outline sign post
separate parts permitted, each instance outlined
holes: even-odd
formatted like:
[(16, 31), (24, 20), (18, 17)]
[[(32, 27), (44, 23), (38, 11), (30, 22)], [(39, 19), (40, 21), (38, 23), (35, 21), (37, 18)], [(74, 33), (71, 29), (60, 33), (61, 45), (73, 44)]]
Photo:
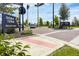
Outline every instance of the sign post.
[(23, 3), (22, 3), (20, 8), (19, 9), (19, 15), (21, 16), (22, 14), (22, 17), (20, 19), (22, 18), (22, 26), (21, 27), (23, 31), (24, 29), (24, 14), (26, 13), (26, 9), (23, 7)]

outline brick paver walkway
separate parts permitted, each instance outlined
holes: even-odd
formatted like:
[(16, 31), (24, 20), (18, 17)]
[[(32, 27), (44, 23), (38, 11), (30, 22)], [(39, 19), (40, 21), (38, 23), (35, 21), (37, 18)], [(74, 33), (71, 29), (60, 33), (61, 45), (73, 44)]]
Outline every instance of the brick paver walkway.
[(35, 37), (31, 36), (33, 37), (26, 37), (18, 38), (19, 41), (20, 39), (22, 43), (22, 40), (25, 44), (29, 44), (31, 48), (29, 50), (32, 56), (42, 56), (47, 55), (59, 48), (63, 46), (64, 44), (60, 42), (55, 41), (53, 40), (55, 39), (51, 40), (45, 37), (41, 37), (37, 36), (39, 37)]
[(24, 40), (30, 43), (38, 45), (45, 47), (52, 48), (54, 48), (58, 45), (56, 44), (45, 41), (42, 41), (42, 37), (41, 39), (31, 38), (33, 37), (29, 38), (24, 38)]

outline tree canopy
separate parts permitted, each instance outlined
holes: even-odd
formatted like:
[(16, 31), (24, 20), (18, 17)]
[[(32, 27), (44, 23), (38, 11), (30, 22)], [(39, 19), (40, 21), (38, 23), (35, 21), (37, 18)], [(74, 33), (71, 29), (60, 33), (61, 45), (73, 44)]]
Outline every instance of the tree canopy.
[(15, 7), (12, 7), (12, 4), (6, 3), (0, 3), (0, 12), (2, 13), (6, 13), (13, 14), (16, 9)]
[(59, 25), (58, 15), (57, 17), (56, 15), (54, 19), (55, 25)]
[(43, 20), (40, 16), (39, 23), (40, 24), (38, 25), (43, 26)]
[(60, 17), (63, 21), (68, 20), (69, 14), (69, 12), (70, 14), (69, 9), (66, 5), (67, 4), (62, 3), (61, 7), (60, 8), (59, 13)]
[(72, 21), (72, 25), (77, 26), (79, 26), (79, 21), (76, 16), (75, 18), (74, 16), (74, 20)]

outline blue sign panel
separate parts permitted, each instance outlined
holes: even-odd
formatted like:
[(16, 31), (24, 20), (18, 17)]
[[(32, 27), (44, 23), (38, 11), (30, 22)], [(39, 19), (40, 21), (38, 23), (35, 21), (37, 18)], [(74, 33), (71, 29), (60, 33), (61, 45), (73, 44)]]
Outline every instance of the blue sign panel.
[(17, 28), (18, 26), (17, 22), (16, 21), (16, 17), (10, 15), (4, 14), (2, 14), (2, 27), (5, 28), (3, 27), (8, 28)]
[(63, 26), (70, 26), (70, 22), (60, 22), (60, 25)]

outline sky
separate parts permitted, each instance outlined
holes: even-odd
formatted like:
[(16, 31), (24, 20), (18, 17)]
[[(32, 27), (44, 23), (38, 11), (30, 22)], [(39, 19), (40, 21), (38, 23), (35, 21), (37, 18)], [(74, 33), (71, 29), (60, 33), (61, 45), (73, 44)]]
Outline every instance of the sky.
[[(43, 20), (44, 21), (50, 21), (51, 23), (52, 19), (52, 4), (50, 3), (45, 3), (45, 4), (39, 7), (39, 18), (40, 16)], [(66, 3), (67, 7), (69, 8), (70, 14), (69, 21), (71, 22), (75, 16), (76, 17), (79, 18), (79, 3)], [(29, 17), (28, 18), (30, 23), (37, 23), (37, 7), (33, 6), (37, 3), (29, 3), (27, 4), (31, 7), (29, 7), (29, 11), (28, 14), (29, 12)], [(58, 16), (59, 16), (59, 11), (61, 4), (62, 3), (55, 3), (54, 6), (54, 14)], [(26, 12), (24, 15), (24, 20), (28, 19), (27, 18), (27, 9)], [(16, 10), (15, 13), (16, 16), (18, 16), (18, 10)], [(24, 6), (26, 10), (27, 3), (24, 3)]]

